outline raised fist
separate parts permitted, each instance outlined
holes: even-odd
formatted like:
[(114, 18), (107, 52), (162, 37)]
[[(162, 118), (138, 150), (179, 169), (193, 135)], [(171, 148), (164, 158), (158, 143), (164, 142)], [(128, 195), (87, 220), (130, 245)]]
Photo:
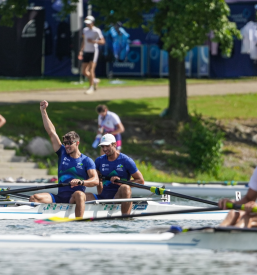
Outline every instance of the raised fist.
[(48, 102), (45, 100), (44, 100), (40, 102), (40, 110), (43, 110), (47, 108), (48, 106)]

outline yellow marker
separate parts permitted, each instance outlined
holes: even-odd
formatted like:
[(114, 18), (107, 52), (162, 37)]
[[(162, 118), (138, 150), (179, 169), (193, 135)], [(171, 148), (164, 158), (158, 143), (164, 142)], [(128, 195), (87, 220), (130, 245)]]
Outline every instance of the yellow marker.
[(156, 190), (158, 189), (161, 196), (162, 195), (163, 195), (165, 191), (165, 189), (161, 188), (157, 188), (158, 187), (151, 186), (150, 189), (151, 192), (157, 194), (159, 193), (156, 193)]
[(82, 218), (69, 218), (65, 217), (67, 218), (56, 217), (52, 217), (47, 220), (60, 223), (63, 222), (69, 222), (84, 219)]

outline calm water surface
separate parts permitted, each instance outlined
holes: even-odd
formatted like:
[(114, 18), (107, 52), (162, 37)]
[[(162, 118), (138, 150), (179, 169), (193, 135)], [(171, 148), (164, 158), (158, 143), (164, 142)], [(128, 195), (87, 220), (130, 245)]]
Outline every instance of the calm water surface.
[[(231, 274), (257, 274), (257, 253), (214, 252), (210, 251), (188, 250), (165, 252), (146, 251), (96, 250), (35, 249), (14, 250), (8, 248), (1, 252), (0, 263), (0, 274), (17, 274), (21, 275), (62, 274), (137, 274)], [(87, 223), (69, 223), (53, 225), (42, 225), (36, 224), (31, 220), (2, 220), (0, 223), (0, 234), (78, 234), (85, 233), (83, 234), (130, 233), (138, 233), (143, 230), (151, 227), (178, 224), (176, 221), (153, 221), (141, 220), (128, 221), (124, 220), (120, 221), (106, 221)], [(180, 226), (193, 227), (211, 225), (213, 226), (218, 225), (218, 221), (179, 221)], [(187, 203), (177, 200), (176, 203), (192, 205), (201, 205), (196, 203)]]

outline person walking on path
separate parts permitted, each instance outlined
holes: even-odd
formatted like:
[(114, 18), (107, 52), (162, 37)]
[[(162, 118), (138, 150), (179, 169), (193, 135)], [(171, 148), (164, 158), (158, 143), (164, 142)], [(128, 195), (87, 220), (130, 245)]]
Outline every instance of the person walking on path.
[(0, 116), (0, 128), (6, 123), (6, 119), (1, 115)]
[[(96, 111), (98, 114), (98, 138), (102, 135), (108, 133), (114, 135), (114, 136), (116, 140), (116, 148), (118, 152), (120, 152), (122, 147), (122, 140), (121, 135), (125, 130), (125, 129), (119, 117), (116, 113), (109, 111), (107, 106), (105, 105), (99, 105), (96, 107)], [(102, 147), (101, 149), (101, 155), (103, 154)]]
[(79, 54), (78, 59), (83, 61), (82, 62), (82, 71), (83, 75), (87, 77), (89, 79), (90, 85), (89, 89), (84, 93), (87, 94), (92, 94), (97, 87), (97, 85), (100, 80), (95, 78), (95, 70), (97, 63), (99, 53), (98, 46), (99, 45), (103, 45), (105, 44), (105, 40), (100, 29), (94, 26), (95, 17), (91, 16), (87, 16), (85, 20), (85, 22), (87, 26), (83, 30), (83, 40)]
[[(101, 141), (99, 145), (103, 149), (104, 154), (95, 160), (96, 168), (99, 175), (100, 181), (99, 185), (97, 187), (98, 195), (90, 193), (86, 193), (87, 199), (90, 200), (115, 199), (120, 199), (131, 198), (131, 186), (124, 184), (116, 183), (115, 180), (129, 180), (133, 177), (133, 182), (141, 184), (144, 184), (144, 180), (143, 176), (136, 166), (135, 162), (125, 154), (121, 153), (117, 150), (117, 144), (115, 138), (112, 134), (107, 134), (101, 137)], [(121, 211), (123, 215), (129, 215), (131, 211), (132, 206), (132, 202), (122, 202), (121, 205)], [(104, 178), (103, 180), (102, 175)]]
[(41, 193), (32, 195), (29, 201), (43, 203), (67, 203), (76, 204), (75, 213), (76, 217), (83, 217), (85, 206), (86, 197), (85, 192), (86, 187), (93, 187), (98, 185), (99, 181), (93, 160), (79, 151), (80, 136), (74, 131), (69, 132), (63, 136), (63, 144), (60, 140), (53, 124), (49, 118), (46, 110), (48, 106), (48, 102), (44, 100), (45, 101), (40, 102), (40, 109), (43, 121), (44, 127), (50, 138), (54, 150), (58, 157), (58, 179), (59, 183), (70, 183), (70, 186), (58, 188), (58, 194), (56, 195), (49, 193)]

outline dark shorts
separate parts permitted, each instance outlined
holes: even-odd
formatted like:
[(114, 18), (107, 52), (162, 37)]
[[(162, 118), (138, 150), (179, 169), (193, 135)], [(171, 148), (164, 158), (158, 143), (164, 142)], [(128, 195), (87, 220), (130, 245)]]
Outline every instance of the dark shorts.
[(70, 201), (71, 195), (69, 196), (65, 196), (55, 195), (50, 193), (50, 194), (52, 198), (53, 203), (69, 203)]
[(84, 52), (83, 55), (83, 62), (86, 63), (92, 62), (94, 59), (94, 54), (96, 53), (92, 52), (93, 53), (89, 52)]
[(116, 195), (117, 191), (113, 192), (107, 192), (99, 194), (100, 195), (93, 194), (96, 200), (110, 199), (114, 199), (115, 195)]

